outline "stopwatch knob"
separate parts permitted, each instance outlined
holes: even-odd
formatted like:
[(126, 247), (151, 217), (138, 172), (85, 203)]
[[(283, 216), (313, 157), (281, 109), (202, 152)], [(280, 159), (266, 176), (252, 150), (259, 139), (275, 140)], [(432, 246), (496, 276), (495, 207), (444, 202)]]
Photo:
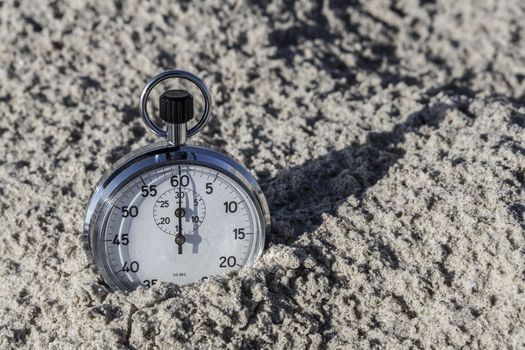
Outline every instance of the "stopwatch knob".
[(182, 90), (167, 90), (159, 97), (159, 105), (160, 119), (169, 124), (184, 124), (191, 120), (194, 116), (194, 109), (193, 96), (188, 91)]

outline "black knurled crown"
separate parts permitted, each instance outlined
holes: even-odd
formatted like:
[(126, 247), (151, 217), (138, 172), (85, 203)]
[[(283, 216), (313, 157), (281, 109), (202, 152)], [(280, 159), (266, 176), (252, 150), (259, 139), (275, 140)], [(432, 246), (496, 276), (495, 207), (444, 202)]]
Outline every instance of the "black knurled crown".
[(160, 119), (170, 124), (182, 124), (187, 122), (194, 117), (194, 113), (193, 96), (188, 91), (182, 90), (167, 90), (159, 98)]

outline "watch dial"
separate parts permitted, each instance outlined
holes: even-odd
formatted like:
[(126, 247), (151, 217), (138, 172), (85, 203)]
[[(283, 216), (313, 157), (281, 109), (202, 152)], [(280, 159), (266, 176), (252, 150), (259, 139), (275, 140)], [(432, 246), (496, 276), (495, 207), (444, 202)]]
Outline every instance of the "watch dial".
[(258, 207), (243, 186), (231, 177), (217, 170), (200, 165), (186, 164), (176, 164), (152, 169), (133, 178), (112, 197), (102, 230), (103, 246), (100, 250), (108, 275), (130, 290), (141, 284), (150, 286), (161, 281), (167, 281), (182, 285), (239, 269), (254, 262), (262, 236), (263, 219)]

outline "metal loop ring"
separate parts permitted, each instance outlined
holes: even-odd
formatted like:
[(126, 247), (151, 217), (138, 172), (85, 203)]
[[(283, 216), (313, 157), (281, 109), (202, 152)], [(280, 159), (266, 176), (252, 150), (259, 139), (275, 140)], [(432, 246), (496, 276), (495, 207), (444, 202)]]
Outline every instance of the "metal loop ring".
[(167, 137), (167, 131), (162, 129), (153, 122), (147, 112), (147, 100), (154, 87), (163, 81), (172, 78), (179, 78), (187, 80), (195, 84), (200, 90), (204, 98), (205, 104), (203, 113), (198, 123), (187, 131), (187, 136), (189, 137), (194, 135), (200, 131), (209, 120), (211, 115), (212, 101), (211, 95), (207, 86), (200, 78), (189, 72), (181, 70), (169, 70), (161, 73), (152, 78), (145, 86), (141, 94), (139, 104), (139, 111), (142, 118), (148, 129), (156, 135), (165, 138)]

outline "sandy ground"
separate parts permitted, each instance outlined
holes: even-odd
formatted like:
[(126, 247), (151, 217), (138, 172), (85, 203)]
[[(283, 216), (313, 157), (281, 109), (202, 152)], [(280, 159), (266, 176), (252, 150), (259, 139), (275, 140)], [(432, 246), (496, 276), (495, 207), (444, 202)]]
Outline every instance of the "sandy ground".
[[(209, 0), (194, 3), (105, 1), (4, 1), (0, 2), (0, 348), (48, 349), (107, 348), (351, 349), (383, 348), (394, 349), (525, 349), (525, 5), (522, 0), (450, 1), (331, 1), (323, 3), (278, 1), (265, 5)], [(109, 292), (89, 266), (82, 247), (82, 223), (86, 203), (98, 179), (123, 153), (156, 140), (143, 126), (137, 114), (138, 96), (146, 80), (160, 71), (176, 67), (196, 72), (210, 85), (215, 99), (215, 119), (198, 139), (220, 146), (237, 157), (256, 174), (269, 200), (273, 224), (264, 254), (255, 268), (225, 281), (210, 281), (190, 287), (161, 286), (127, 296)]]

